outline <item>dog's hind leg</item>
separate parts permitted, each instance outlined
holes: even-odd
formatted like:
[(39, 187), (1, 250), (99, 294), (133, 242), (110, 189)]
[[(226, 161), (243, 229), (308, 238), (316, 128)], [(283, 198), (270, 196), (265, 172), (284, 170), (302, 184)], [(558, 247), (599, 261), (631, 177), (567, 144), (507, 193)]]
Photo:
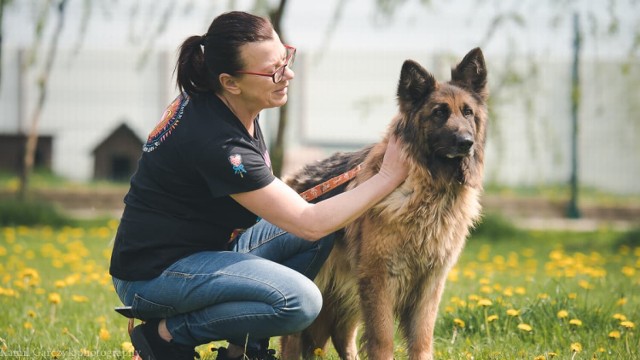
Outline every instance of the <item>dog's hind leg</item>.
[(301, 356), (302, 352), (301, 345), (301, 336), (300, 332), (295, 334), (285, 335), (280, 337), (280, 359), (285, 360), (299, 360)]
[(332, 331), (332, 336), (331, 338), (333, 345), (341, 359), (346, 360), (354, 360), (358, 359), (357, 335), (358, 329), (358, 318), (354, 318), (347, 321), (341, 320)]
[(303, 359), (311, 359), (316, 358), (314, 353), (317, 349), (321, 349), (324, 352), (330, 336), (331, 324), (334, 318), (333, 312), (324, 305), (318, 316), (310, 326), (301, 332), (300, 336), (301, 354)]

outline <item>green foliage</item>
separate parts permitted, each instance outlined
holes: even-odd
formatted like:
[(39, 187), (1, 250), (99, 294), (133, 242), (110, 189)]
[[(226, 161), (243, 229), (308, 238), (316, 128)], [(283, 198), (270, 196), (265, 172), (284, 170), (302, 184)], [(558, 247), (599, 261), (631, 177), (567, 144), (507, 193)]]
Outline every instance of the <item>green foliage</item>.
[(504, 239), (505, 240), (511, 239), (521, 234), (521, 231), (505, 218), (498, 214), (493, 214), (489, 213), (484, 215), (480, 221), (472, 231), (470, 236), (473, 238), (482, 238), (488, 240), (495, 241)]
[(53, 205), (44, 202), (22, 201), (11, 199), (5, 200), (0, 201), (0, 226), (13, 226), (22, 225), (26, 226), (41, 225), (48, 225), (54, 227), (59, 227), (72, 224), (72, 220), (59, 212)]
[(625, 246), (631, 248), (640, 247), (640, 228), (636, 228), (622, 234), (618, 237), (614, 245), (616, 249)]

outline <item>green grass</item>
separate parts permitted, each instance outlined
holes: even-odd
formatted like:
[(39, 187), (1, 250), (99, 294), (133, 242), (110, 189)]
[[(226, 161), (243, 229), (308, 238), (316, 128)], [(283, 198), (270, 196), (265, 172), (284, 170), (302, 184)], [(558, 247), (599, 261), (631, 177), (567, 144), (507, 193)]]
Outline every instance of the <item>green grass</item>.
[[(554, 353), (556, 359), (640, 359), (640, 340), (637, 328), (640, 324), (640, 248), (637, 232), (622, 234), (607, 231), (580, 233), (504, 231), (509, 235), (496, 237), (503, 225), (486, 223), (470, 240), (458, 264), (450, 274), (436, 325), (435, 338), (436, 359), (550, 359)], [(107, 271), (112, 239), (117, 224), (114, 220), (59, 228), (14, 226), (0, 228), (0, 358), (65, 359), (85, 357), (95, 359), (131, 359), (130, 347), (126, 329), (127, 321), (111, 309), (120, 302), (113, 291)], [(405, 346), (398, 339), (396, 359), (406, 358)], [(204, 359), (215, 359), (208, 346), (200, 346)], [(337, 358), (334, 351), (330, 350), (324, 356), (329, 359)], [(518, 324), (528, 324), (530, 331), (519, 329)]]

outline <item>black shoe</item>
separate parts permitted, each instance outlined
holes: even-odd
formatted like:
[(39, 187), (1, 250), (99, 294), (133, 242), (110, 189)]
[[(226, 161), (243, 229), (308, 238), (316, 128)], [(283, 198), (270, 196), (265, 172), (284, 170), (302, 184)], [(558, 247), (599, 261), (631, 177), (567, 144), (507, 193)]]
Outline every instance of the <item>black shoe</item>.
[(243, 360), (244, 356), (242, 355), (241, 355), (237, 357), (229, 357), (228, 354), (228, 349), (226, 348), (220, 347), (222, 348), (213, 348), (211, 349), (212, 353), (217, 351), (218, 355), (217, 354), (216, 360)]
[(158, 327), (159, 319), (153, 319), (143, 324), (136, 326), (131, 333), (131, 341), (135, 350), (135, 354), (142, 360), (192, 360), (201, 357), (196, 353), (194, 348), (182, 345), (172, 342), (168, 342), (161, 338), (157, 331)]
[(248, 349), (246, 354), (238, 356), (233, 358), (228, 356), (228, 349), (223, 347), (219, 348), (212, 348), (211, 351), (217, 351), (218, 353), (216, 360), (279, 360), (275, 357), (276, 351), (272, 349), (268, 349), (252, 350)]

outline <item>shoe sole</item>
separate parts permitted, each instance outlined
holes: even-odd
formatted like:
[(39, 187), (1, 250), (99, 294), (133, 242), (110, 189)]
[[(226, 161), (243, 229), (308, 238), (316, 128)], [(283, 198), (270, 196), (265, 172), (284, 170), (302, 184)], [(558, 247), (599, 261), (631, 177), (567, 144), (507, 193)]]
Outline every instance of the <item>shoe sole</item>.
[(151, 348), (143, 334), (141, 327), (135, 327), (130, 335), (131, 341), (134, 346), (135, 350), (133, 360), (156, 360), (155, 356), (151, 350)]

